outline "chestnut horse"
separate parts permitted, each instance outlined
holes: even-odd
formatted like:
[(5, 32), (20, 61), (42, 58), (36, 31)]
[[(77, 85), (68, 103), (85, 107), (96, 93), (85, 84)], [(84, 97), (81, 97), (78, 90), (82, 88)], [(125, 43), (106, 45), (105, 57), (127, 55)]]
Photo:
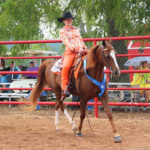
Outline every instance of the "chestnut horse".
[[(61, 100), (61, 80), (60, 75), (55, 74), (51, 71), (51, 67), (53, 66), (56, 61), (52, 61), (48, 60), (48, 61), (43, 62), (39, 68), (38, 75), (38, 80), (36, 85), (33, 89), (31, 93), (30, 98), (32, 104), (32, 108), (36, 108), (35, 107), (37, 103), (37, 100), (40, 95), (41, 92), (45, 86), (47, 86), (53, 89), (55, 93), (57, 100), (55, 107), (55, 121), (56, 129), (58, 129), (58, 119), (59, 115), (58, 113), (58, 109), (61, 108), (61, 109), (67, 117), (72, 125), (72, 127), (75, 132), (77, 136), (82, 136), (81, 130), (82, 128), (82, 124), (85, 117), (86, 106), (88, 101), (89, 100), (95, 98), (93, 97), (98, 97), (98, 95), (101, 91), (98, 86), (91, 82), (87, 77), (85, 73), (83, 62), (79, 71), (78, 78), (73, 80), (75, 80), (75, 88), (70, 89), (70, 92), (74, 95), (78, 95), (80, 98), (80, 122), (78, 128), (77, 128), (75, 124), (72, 120), (64, 106), (63, 102)], [(118, 66), (116, 58), (116, 52), (111, 44), (108, 42), (102, 41), (103, 46), (101, 46), (97, 45), (90, 49), (86, 57), (87, 62), (86, 67), (86, 71), (88, 75), (94, 78), (98, 81), (101, 82), (103, 79), (104, 73), (104, 66), (108, 66), (109, 67), (111, 71), (113, 76), (119, 76), (120, 74), (119, 66)], [(103, 94), (99, 99), (100, 99), (103, 105), (105, 111), (109, 119), (112, 129), (114, 136), (114, 141), (117, 142), (121, 142), (121, 138), (115, 126), (113, 118), (110, 110), (108, 106), (108, 100), (107, 83), (106, 84), (105, 82), (106, 88)]]

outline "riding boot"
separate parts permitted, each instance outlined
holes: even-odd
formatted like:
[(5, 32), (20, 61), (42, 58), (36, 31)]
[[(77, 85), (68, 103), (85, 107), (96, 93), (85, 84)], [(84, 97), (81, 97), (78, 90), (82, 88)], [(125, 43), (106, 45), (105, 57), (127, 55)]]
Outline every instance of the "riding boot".
[(69, 97), (70, 95), (69, 89), (67, 87), (63, 90), (62, 91), (62, 96)]

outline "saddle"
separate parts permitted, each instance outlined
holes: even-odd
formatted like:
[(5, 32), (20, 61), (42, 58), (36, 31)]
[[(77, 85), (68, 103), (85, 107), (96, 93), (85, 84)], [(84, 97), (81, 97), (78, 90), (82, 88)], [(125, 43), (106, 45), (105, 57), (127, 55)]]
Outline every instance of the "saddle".
[[(78, 73), (81, 66), (81, 64), (83, 60), (84, 56), (83, 57), (78, 55), (76, 55), (76, 56), (73, 63), (71, 68), (70, 69), (69, 78), (74, 71), (74, 75), (76, 79), (78, 77)], [(63, 58), (62, 58), (58, 60), (57, 60), (51, 69), (52, 72), (58, 75), (59, 74), (61, 74), (61, 72), (63, 65)]]
[[(79, 55), (76, 55), (76, 56), (73, 63), (71, 69), (70, 67), (69, 77), (69, 81), (68, 88), (70, 88), (74, 85), (75, 79), (76, 79), (78, 78), (78, 74), (81, 67), (81, 65), (84, 59), (84, 55), (83, 57)], [(60, 74), (61, 77), (61, 72), (63, 65), (63, 58), (62, 58), (58, 60), (57, 60), (51, 69), (52, 72), (58, 75)]]

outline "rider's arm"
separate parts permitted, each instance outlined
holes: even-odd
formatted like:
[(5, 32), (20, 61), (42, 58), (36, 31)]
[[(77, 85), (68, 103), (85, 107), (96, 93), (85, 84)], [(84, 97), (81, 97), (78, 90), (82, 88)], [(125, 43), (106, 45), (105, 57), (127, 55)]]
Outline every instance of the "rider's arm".
[(82, 44), (82, 46), (78, 51), (80, 52), (84, 50), (87, 50), (87, 48), (84, 42), (83, 41), (81, 36), (80, 33), (79, 29), (77, 29), (76, 32), (77, 36), (79, 37)]

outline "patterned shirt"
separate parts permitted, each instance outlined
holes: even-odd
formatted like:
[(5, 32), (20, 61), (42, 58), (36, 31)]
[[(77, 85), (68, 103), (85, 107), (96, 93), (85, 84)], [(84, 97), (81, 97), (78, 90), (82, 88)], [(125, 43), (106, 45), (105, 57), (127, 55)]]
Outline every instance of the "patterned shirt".
[(82, 40), (79, 30), (79, 29), (73, 26), (70, 27), (72, 28), (63, 27), (60, 31), (60, 38), (64, 44), (66, 48), (64, 49), (67, 51), (79, 52), (79, 53), (84, 50), (84, 47), (86, 50), (86, 47), (83, 41)]

